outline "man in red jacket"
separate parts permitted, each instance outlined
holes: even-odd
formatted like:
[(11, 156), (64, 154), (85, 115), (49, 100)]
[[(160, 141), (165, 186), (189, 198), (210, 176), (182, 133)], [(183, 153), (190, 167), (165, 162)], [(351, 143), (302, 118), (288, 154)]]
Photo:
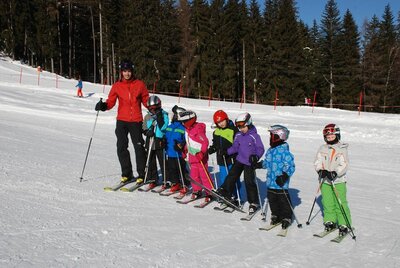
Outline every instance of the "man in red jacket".
[(129, 60), (123, 60), (120, 65), (120, 80), (114, 83), (109, 94), (106, 102), (99, 101), (96, 105), (95, 111), (104, 111), (112, 109), (118, 98), (118, 112), (115, 133), (117, 137), (117, 152), (122, 172), (120, 181), (124, 182), (134, 178), (128, 145), (129, 143), (128, 134), (130, 134), (135, 151), (137, 172), (139, 176), (137, 180), (138, 183), (142, 182), (145, 174), (145, 164), (146, 155), (144, 147), (144, 142), (142, 134), (142, 125), (143, 117), (141, 109), (141, 103), (146, 107), (149, 94), (144, 82), (136, 78), (133, 74), (134, 64)]

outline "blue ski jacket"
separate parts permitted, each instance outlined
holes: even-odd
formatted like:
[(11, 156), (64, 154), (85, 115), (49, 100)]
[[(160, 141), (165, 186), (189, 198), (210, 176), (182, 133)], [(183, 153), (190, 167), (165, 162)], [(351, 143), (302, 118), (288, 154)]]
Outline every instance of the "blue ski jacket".
[[(290, 177), (294, 174), (295, 170), (294, 155), (290, 152), (288, 143), (284, 143), (282, 144), (268, 149), (265, 155), (265, 158), (262, 163), (263, 168), (267, 170), (267, 188), (274, 189), (289, 189)], [(284, 171), (289, 177), (288, 181), (281, 187), (277, 185), (276, 180), (277, 176), (281, 176)]]
[(171, 124), (167, 126), (165, 134), (166, 142), (166, 153), (168, 157), (176, 158), (178, 157), (182, 157), (182, 151), (178, 152), (174, 147), (176, 142), (182, 144), (184, 148), (185, 142), (185, 129), (182, 123), (176, 121), (171, 123)]

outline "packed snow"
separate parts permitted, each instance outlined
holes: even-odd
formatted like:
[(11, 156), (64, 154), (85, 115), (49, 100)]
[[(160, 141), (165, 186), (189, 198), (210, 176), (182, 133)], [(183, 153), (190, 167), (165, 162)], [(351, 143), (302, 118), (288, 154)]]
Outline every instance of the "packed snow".
[[(38, 74), (37, 70), (3, 57), (0, 61), (0, 214), (0, 267), (400, 267), (400, 176), (400, 115), (357, 112), (323, 108), (291, 107), (245, 104), (211, 101), (183, 98), (160, 95), (164, 109), (169, 112), (175, 104), (194, 110), (198, 115), (198, 121), (206, 122), (208, 138), (212, 137), (212, 114), (219, 109), (224, 109), (233, 120), (241, 112), (249, 112), (267, 149), (269, 145), (267, 127), (273, 124), (283, 124), (290, 129), (289, 145), (295, 157), (296, 171), (291, 180), (290, 193), (298, 221), (304, 225), (298, 229), (296, 221), (291, 225), (287, 238), (277, 237), (278, 228), (268, 232), (257, 230), (266, 224), (258, 214), (251, 222), (240, 221), (241, 213), (228, 214), (213, 210), (214, 203), (203, 209), (194, 208), (193, 203), (187, 205), (177, 204), (172, 197), (163, 197), (153, 193), (136, 192), (130, 193), (102, 191), (104, 187), (116, 184), (120, 177), (120, 169), (116, 153), (115, 121), (116, 109), (99, 114), (95, 128), (96, 113), (94, 107), (101, 97), (106, 97), (110, 87), (84, 82), (83, 92), (86, 98), (75, 98), (77, 81), (66, 79), (45, 71)], [(329, 242), (333, 235), (321, 239), (312, 236), (323, 229), (319, 197), (309, 225), (305, 225), (318, 187), (317, 175), (313, 167), (313, 161), (318, 148), (323, 143), (322, 126), (332, 122), (338, 124), (342, 131), (342, 141), (349, 143), (348, 199), (355, 228), (356, 242), (349, 236), (340, 244)], [(266, 193), (265, 182), (266, 170), (256, 170), (263, 203)], [(82, 183), (80, 178), (89, 142), (93, 138)], [(209, 160), (212, 176), (219, 175), (214, 154)], [(133, 162), (135, 154), (131, 151)]]

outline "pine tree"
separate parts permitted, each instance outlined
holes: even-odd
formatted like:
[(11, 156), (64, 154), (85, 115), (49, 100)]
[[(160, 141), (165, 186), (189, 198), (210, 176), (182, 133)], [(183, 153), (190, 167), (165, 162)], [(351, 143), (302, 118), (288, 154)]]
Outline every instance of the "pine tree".
[(358, 94), (361, 90), (361, 69), (360, 60), (359, 35), (356, 24), (350, 11), (347, 10), (343, 19), (343, 28), (340, 39), (341, 39), (341, 47), (343, 58), (343, 65), (340, 69), (336, 86), (337, 90), (337, 94), (336, 98), (339, 103), (343, 103), (358, 104)]
[(194, 80), (193, 76), (195, 65), (194, 57), (196, 48), (193, 35), (192, 35), (190, 23), (191, 21), (191, 8), (187, 0), (180, 0), (178, 7), (178, 24), (180, 29), (181, 35), (180, 44), (181, 42), (182, 50), (180, 59), (180, 63), (178, 67), (178, 71), (180, 75), (180, 79), (178, 80), (180, 88), (182, 88), (182, 91), (187, 94), (189, 89), (194, 87)]
[(192, 14), (190, 23), (194, 40), (195, 46), (195, 51), (193, 63), (193, 71), (192, 76), (194, 81), (194, 85), (195, 93), (190, 92), (196, 94), (199, 96), (205, 96), (208, 92), (208, 88), (209, 82), (206, 76), (206, 63), (203, 58), (207, 47), (207, 41), (210, 35), (209, 16), (209, 7), (206, 1), (202, 0), (194, 0), (192, 4)]
[(379, 67), (380, 57), (380, 48), (379, 31), (379, 27), (380, 23), (378, 17), (374, 15), (371, 20), (371, 21), (367, 23), (364, 38), (364, 42), (363, 49), (364, 51), (362, 61), (363, 78), (364, 100), (364, 104), (371, 106), (380, 103), (380, 91), (382, 86), (380, 77), (382, 76), (382, 72)]
[(386, 110), (386, 106), (393, 105), (393, 97), (396, 91), (394, 86), (395, 82), (393, 74), (395, 63), (398, 59), (400, 52), (400, 48), (398, 45), (396, 37), (396, 32), (394, 22), (394, 17), (391, 10), (390, 5), (386, 5), (380, 26), (379, 36), (381, 44), (381, 53), (382, 57), (380, 63), (383, 69), (384, 75), (384, 83), (383, 90), (381, 94), (383, 103), (383, 112), (387, 111)]
[(339, 10), (335, 1), (336, 0), (328, 0), (322, 17), (321, 34), (321, 49), (322, 55), (321, 59), (323, 75), (327, 82), (327, 90), (321, 90), (321, 95), (322, 101), (327, 102), (329, 101), (331, 108), (336, 99), (338, 91), (335, 86), (339, 79), (338, 74), (343, 63), (343, 59), (341, 47), (340, 37), (342, 29), (342, 24), (340, 18)]
[(170, 0), (161, 1), (161, 13), (159, 19), (159, 23), (158, 29), (155, 34), (158, 38), (158, 55), (154, 64), (158, 64), (154, 66), (155, 76), (160, 75), (160, 90), (167, 92), (178, 92), (179, 88), (176, 81), (180, 79), (180, 74), (178, 69), (182, 49), (180, 43), (182, 33), (178, 25), (178, 18), (177, 11), (174, 7), (174, 1)]
[(260, 8), (256, 0), (251, 0), (249, 10), (248, 27), (248, 31), (245, 37), (246, 43), (249, 44), (247, 50), (247, 59), (246, 63), (248, 67), (246, 69), (246, 75), (248, 78), (247, 85), (247, 89), (250, 89), (252, 84), (253, 100), (257, 103), (257, 97), (260, 93), (259, 85), (259, 74), (261, 65), (262, 53), (262, 36), (263, 18), (261, 17)]

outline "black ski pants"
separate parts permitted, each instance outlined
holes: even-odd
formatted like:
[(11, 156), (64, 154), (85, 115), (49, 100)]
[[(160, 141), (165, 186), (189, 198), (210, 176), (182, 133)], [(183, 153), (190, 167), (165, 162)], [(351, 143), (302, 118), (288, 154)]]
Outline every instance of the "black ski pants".
[(133, 177), (132, 163), (131, 162), (130, 153), (128, 149), (129, 142), (128, 135), (129, 134), (134, 147), (136, 159), (136, 169), (139, 177), (144, 178), (145, 173), (146, 155), (144, 147), (144, 142), (142, 134), (142, 122), (128, 122), (117, 120), (116, 125), (115, 133), (117, 138), (117, 153), (119, 161), (121, 166), (122, 176), (127, 178)]
[(284, 219), (289, 219), (291, 223), (291, 221), (293, 213), (291, 207), (291, 201), (290, 196), (288, 190), (278, 189), (268, 189), (267, 193), (268, 195), (268, 200), (271, 211), (271, 216), (276, 216), (279, 221), (283, 220)]
[(147, 177), (147, 181), (150, 180), (154, 180), (157, 184), (161, 183), (159, 179), (157, 166), (157, 162), (156, 162), (158, 159), (159, 166), (161, 170), (163, 178), (165, 178), (164, 170), (165, 172), (164, 163), (165, 156), (164, 151), (164, 149), (149, 150), (148, 148), (148, 153), (150, 153), (149, 164), (148, 172)]
[(249, 204), (259, 204), (257, 187), (255, 179), (255, 170), (251, 166), (245, 165), (237, 161), (233, 165), (228, 174), (224, 182), (221, 186), (229, 195), (231, 197), (235, 188), (236, 181), (240, 179), (240, 175), (244, 170), (244, 179), (246, 190), (248, 200)]
[(183, 175), (183, 180), (185, 185), (186, 185), (185, 178), (185, 174), (187, 173), (185, 160), (183, 158), (173, 157), (168, 157), (167, 162), (167, 170), (168, 168), (167, 176), (168, 180), (172, 183), (182, 183), (182, 177)]

